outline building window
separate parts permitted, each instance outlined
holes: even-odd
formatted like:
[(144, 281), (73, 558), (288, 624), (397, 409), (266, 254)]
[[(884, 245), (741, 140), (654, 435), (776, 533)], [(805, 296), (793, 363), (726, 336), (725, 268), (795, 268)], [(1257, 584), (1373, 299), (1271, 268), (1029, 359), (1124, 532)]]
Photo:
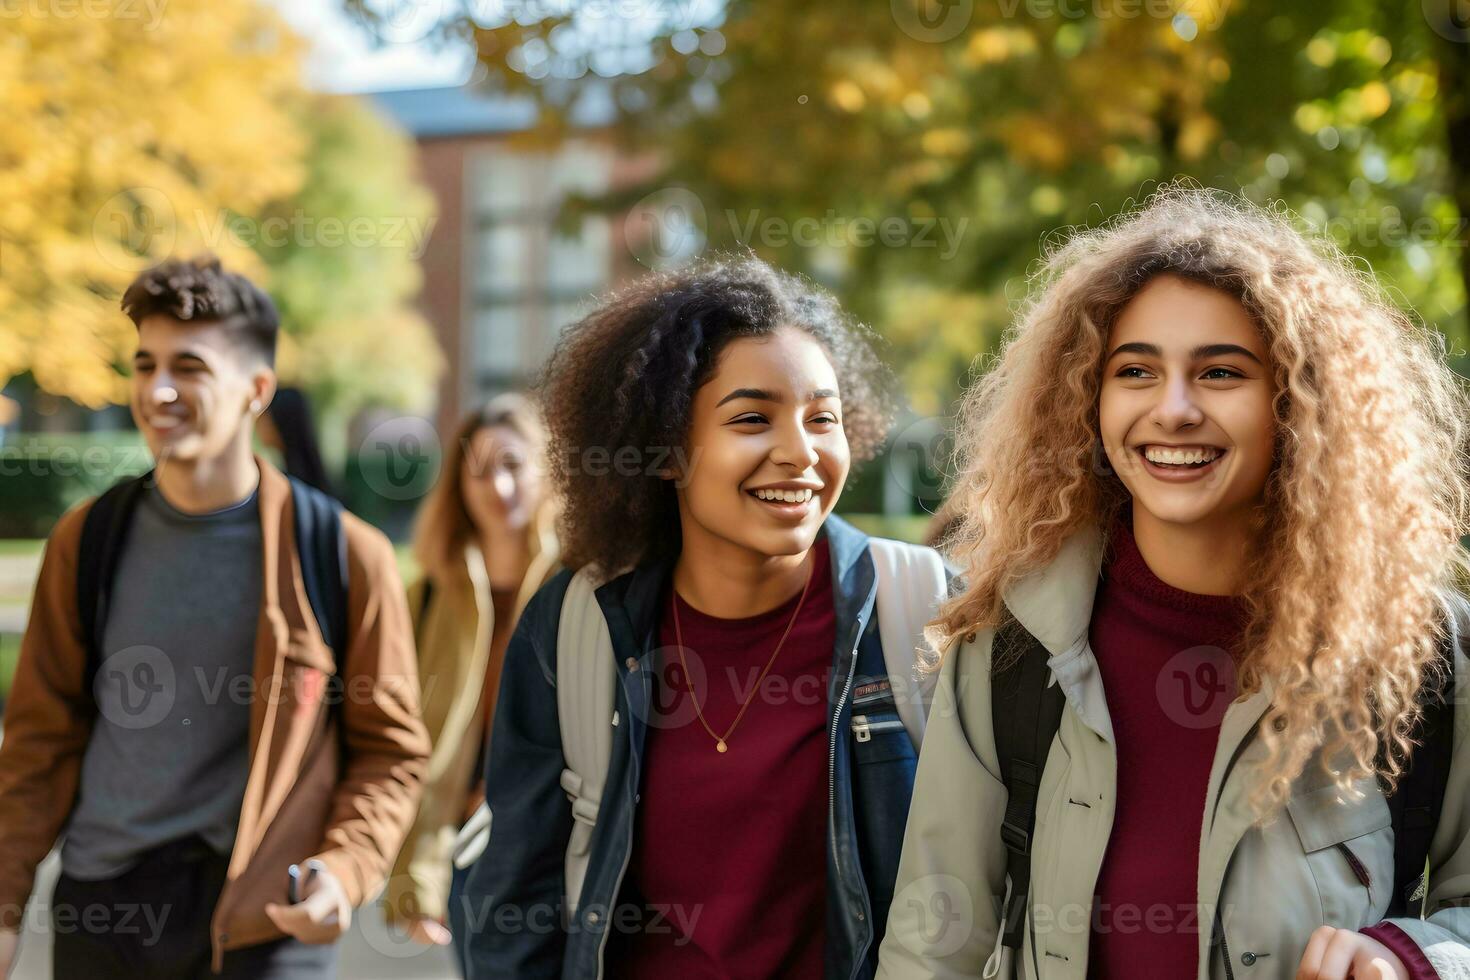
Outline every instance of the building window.
[(470, 158), (471, 248), (466, 256), (472, 328), (465, 383), (470, 402), (504, 390), (523, 386), (533, 378), (554, 346), (561, 329), (587, 311), (596, 295), (608, 286), (611, 272), (611, 224), (604, 216), (588, 215), (571, 231), (558, 225), (558, 211), (570, 194), (599, 194), (607, 188), (611, 151), (582, 141), (569, 141), (553, 151), (525, 151), (499, 146)]

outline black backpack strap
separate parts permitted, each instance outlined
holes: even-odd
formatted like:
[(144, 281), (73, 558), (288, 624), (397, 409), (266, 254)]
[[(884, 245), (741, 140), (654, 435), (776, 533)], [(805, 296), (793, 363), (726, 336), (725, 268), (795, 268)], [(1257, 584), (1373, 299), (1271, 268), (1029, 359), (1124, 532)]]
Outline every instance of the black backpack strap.
[(1002, 778), (1007, 790), (1007, 804), (1001, 835), (1006, 848), (1007, 872), (1011, 886), (1002, 921), (1003, 945), (1018, 950), (1022, 945), (1030, 879), (1032, 835), (1034, 831), (1039, 788), (1046, 760), (1059, 725), (1065, 698), (1059, 685), (1049, 685), (1048, 651), (1014, 620), (997, 630), (993, 645), (992, 661), (1010, 661), (992, 672), (992, 711), (995, 742)]
[(306, 593), (324, 640), (333, 651), (337, 683), (341, 685), (347, 640), (348, 565), (340, 502), (294, 477), (290, 477), (296, 542)]
[(417, 622), (414, 639), (417, 648), (422, 645), (422, 634), (427, 622), (428, 614), (435, 591), (435, 586), (433, 576), (425, 573), (420, 589), (420, 597), (418, 605)]
[(1451, 623), (1451, 641), (1441, 645), (1439, 661), (1429, 670), (1421, 696), (1423, 712), (1410, 737), (1415, 745), (1400, 783), (1388, 799), (1395, 835), (1394, 884), (1387, 916), (1420, 916), (1427, 891), (1425, 877), (1430, 846), (1443, 806), (1453, 754), (1454, 704), (1455, 696), (1454, 647), (1470, 638), (1465, 635), (1466, 623)]
[(141, 476), (122, 480), (100, 495), (92, 504), (84, 518), (77, 559), (76, 594), (81, 631), (86, 651), (84, 688), (90, 695), (99, 668), (111, 586), (124, 545), (131, 518), (143, 491), (151, 484), (153, 475), (152, 471)]

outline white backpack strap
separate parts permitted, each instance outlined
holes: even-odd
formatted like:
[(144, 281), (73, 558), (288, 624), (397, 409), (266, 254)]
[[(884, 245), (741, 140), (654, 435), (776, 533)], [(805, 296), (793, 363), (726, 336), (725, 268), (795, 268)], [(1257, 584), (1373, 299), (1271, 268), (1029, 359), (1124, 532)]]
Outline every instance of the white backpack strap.
[(456, 868), (465, 869), (474, 864), (488, 847), (492, 822), (492, 813), (487, 803), (481, 802), (470, 818), (457, 833), (452, 856), (453, 863)]
[(938, 553), (930, 548), (887, 539), (870, 538), (869, 549), (875, 566), (877, 582), (876, 610), (885, 661), (899, 715), (916, 749), (921, 747), (929, 708), (938, 672), (918, 670), (920, 662), (937, 656), (923, 634), (925, 627), (937, 617), (940, 605), (947, 596), (948, 586), (944, 565)]
[(560, 612), (557, 653), (557, 705), (565, 764), (560, 783), (570, 802), (574, 822), (565, 860), (566, 899), (570, 910), (575, 912), (588, 866), (590, 841), (596, 823), (611, 754), (616, 677), (614, 654), (608, 627), (594, 593), (595, 584), (585, 571), (578, 571), (570, 580)]

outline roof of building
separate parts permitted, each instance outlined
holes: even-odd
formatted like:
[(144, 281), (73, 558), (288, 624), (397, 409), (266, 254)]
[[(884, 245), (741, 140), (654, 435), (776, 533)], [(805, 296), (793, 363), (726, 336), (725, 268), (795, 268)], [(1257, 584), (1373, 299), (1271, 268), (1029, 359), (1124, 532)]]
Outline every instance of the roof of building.
[[(369, 93), (369, 97), (403, 128), (417, 138), (447, 137), (514, 132), (530, 129), (537, 119), (537, 107), (531, 97), (505, 95), (471, 85), (462, 86), (397, 90)], [(570, 120), (573, 126), (591, 128), (611, 124), (615, 114), (610, 92), (606, 86), (589, 85), (581, 89), (571, 111)]]

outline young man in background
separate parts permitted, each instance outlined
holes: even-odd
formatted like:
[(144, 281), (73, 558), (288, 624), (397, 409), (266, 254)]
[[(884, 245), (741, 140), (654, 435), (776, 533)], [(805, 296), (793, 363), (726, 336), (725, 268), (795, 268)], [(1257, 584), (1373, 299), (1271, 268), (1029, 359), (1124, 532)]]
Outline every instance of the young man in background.
[[(335, 976), (335, 941), (350, 924), (351, 911), (380, 888), (414, 813), (428, 743), (418, 712), (417, 672), (408, 615), (391, 545), (378, 530), (333, 508), (308, 536), (302, 529), (303, 503), (322, 502), (251, 452), (254, 423), (273, 397), (278, 314), (268, 297), (250, 282), (210, 260), (168, 261), (138, 277), (121, 303), (139, 331), (131, 394), (131, 412), (155, 460), (155, 471), (74, 509), (59, 521), (47, 544), (0, 743), (0, 978), (9, 970), (36, 867), (64, 832), (52, 920), (56, 976), (187, 978), (208, 976), (315, 978)], [(314, 597), (308, 550), (339, 545), (336, 580)], [(341, 633), (331, 637), (318, 608), (324, 597), (340, 611)]]

